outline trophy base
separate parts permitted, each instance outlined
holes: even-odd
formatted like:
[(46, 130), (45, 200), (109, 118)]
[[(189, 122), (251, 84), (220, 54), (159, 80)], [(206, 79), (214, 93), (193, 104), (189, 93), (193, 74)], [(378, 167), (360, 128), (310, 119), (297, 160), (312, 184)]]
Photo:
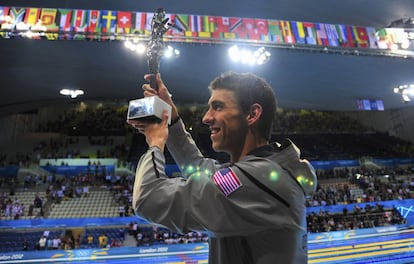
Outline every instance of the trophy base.
[(146, 97), (129, 101), (127, 117), (128, 120), (132, 120), (137, 119), (145, 121), (154, 122), (160, 122), (162, 119), (163, 110), (168, 110), (168, 124), (172, 123), (171, 122), (171, 106), (165, 102), (157, 96), (152, 96), (150, 97)]

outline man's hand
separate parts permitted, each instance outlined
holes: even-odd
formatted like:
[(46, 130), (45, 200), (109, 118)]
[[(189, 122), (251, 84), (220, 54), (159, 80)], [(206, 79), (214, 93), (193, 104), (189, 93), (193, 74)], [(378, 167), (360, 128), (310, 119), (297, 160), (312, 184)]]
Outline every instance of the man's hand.
[(163, 115), (162, 121), (158, 123), (145, 121), (140, 121), (139, 119), (133, 120), (127, 120), (127, 124), (128, 123), (135, 128), (141, 133), (145, 135), (147, 143), (149, 147), (158, 147), (163, 153), (165, 146), (166, 142), (168, 138), (168, 111), (164, 110)]
[[(158, 89), (158, 91), (152, 88), (151, 88), (150, 84), (145, 84), (141, 87), (144, 91), (143, 93), (145, 97), (154, 96), (158, 96), (172, 107), (171, 116), (171, 121), (172, 123), (178, 119), (179, 117), (177, 109), (175, 105), (172, 100), (171, 95), (163, 82), (161, 78), (160, 73), (157, 73), (156, 78), (156, 82)], [(148, 80), (149, 81), (151, 77), (151, 74), (146, 74), (145, 76), (144, 74), (144, 79)]]

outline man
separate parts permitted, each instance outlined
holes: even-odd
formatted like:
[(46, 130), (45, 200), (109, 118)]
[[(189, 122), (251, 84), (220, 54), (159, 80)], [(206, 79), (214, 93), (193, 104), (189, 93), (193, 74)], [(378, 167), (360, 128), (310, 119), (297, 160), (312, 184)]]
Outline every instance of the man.
[[(138, 215), (150, 221), (164, 225), (177, 232), (185, 233), (191, 230), (207, 232), (209, 236), (209, 263), (256, 263), (260, 264), (291, 263), (307, 263), (307, 242), (305, 197), (310, 196), (316, 187), (316, 177), (313, 169), (307, 161), (301, 160), (298, 148), (291, 141), (269, 144), (273, 118), (276, 110), (276, 100), (272, 89), (261, 77), (248, 73), (234, 73), (230, 72), (217, 77), (210, 85), (211, 96), (208, 102), (209, 107), (202, 121), (209, 126), (212, 146), (215, 151), (227, 152), (230, 156), (231, 162), (220, 166), (215, 160), (203, 157), (179, 116), (166, 87), (157, 73), (158, 92), (147, 84), (143, 84), (144, 96), (158, 96), (172, 106), (171, 125), (168, 127), (166, 112), (161, 123), (150, 123), (134, 120), (127, 121), (146, 136), (149, 149), (141, 158), (137, 166), (133, 197), (133, 207)], [(165, 159), (163, 153), (165, 144), (182, 171), (183, 178), (167, 178), (164, 171)]]
[(45, 236), (43, 234), (39, 240), (38, 245), (39, 243), (39, 249), (41, 250), (45, 250), (46, 248), (46, 244), (47, 240)]

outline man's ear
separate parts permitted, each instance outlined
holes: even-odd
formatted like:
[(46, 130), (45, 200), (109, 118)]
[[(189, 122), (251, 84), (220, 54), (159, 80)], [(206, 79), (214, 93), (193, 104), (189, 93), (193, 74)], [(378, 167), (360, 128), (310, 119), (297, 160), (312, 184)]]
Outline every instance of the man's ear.
[(261, 105), (256, 103), (250, 107), (250, 110), (246, 118), (249, 126), (257, 122), (261, 115), (263, 110)]

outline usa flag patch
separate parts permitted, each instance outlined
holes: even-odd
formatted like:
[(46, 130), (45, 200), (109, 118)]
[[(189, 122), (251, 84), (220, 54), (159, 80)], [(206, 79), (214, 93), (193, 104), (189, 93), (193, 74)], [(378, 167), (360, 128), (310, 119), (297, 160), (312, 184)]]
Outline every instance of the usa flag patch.
[(214, 182), (223, 193), (223, 194), (227, 196), (229, 195), (236, 190), (242, 185), (240, 181), (236, 175), (231, 169), (232, 168), (225, 168), (216, 172), (213, 176), (213, 178)]

